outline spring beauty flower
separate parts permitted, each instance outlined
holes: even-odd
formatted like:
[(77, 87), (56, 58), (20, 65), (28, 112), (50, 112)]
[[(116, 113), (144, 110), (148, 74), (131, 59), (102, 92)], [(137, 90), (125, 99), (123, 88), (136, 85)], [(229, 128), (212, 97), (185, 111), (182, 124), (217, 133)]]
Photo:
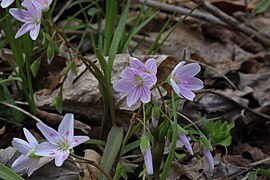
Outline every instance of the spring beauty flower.
[(203, 88), (203, 82), (199, 79), (195, 77), (194, 76), (198, 73), (199, 73), (201, 69), (199, 64), (195, 63), (191, 63), (186, 65), (184, 65), (185, 63), (186, 62), (182, 61), (175, 67), (171, 74), (170, 83), (173, 89), (178, 96), (183, 97), (187, 99), (192, 101), (194, 99), (195, 95), (192, 91), (193, 90), (198, 90), (202, 88)]
[(55, 159), (55, 165), (59, 167), (60, 166), (62, 165), (64, 161), (68, 158), (71, 149), (88, 140), (89, 140), (89, 137), (85, 136), (74, 136), (74, 115), (69, 113), (65, 115), (58, 128), (58, 133), (57, 131), (41, 122), (38, 122), (37, 125), (38, 129), (41, 131), (44, 136), (48, 141), (49, 142), (44, 142), (36, 146), (36, 154), (41, 156), (50, 157), (54, 157)]
[(1, 1), (3, 1), (1, 3), (1, 7), (4, 8), (6, 8), (11, 5), (14, 1), (14, 0), (0, 0)]
[(139, 72), (150, 74), (153, 79), (153, 83), (155, 84), (157, 80), (156, 73), (157, 75), (157, 69), (156, 60), (153, 58), (149, 58), (146, 62), (145, 64), (138, 59), (134, 57), (130, 57), (130, 67), (135, 69)]
[(12, 144), (21, 154), (14, 162), (12, 165), (12, 169), (16, 172), (18, 172), (26, 169), (28, 174), (28, 176), (30, 176), (38, 166), (40, 159), (40, 157), (36, 156), (35, 153), (35, 148), (38, 144), (38, 142), (32, 134), (25, 128), (23, 128), (24, 134), (27, 140), (27, 141), (17, 138), (13, 138)]
[(181, 141), (190, 154), (193, 155), (193, 151), (190, 143), (186, 135), (184, 134), (178, 134), (178, 137)]
[(121, 74), (121, 79), (116, 82), (113, 87), (116, 91), (128, 93), (127, 98), (127, 105), (130, 107), (134, 104), (140, 99), (143, 103), (147, 103), (150, 101), (151, 97), (151, 92), (150, 90), (155, 83), (152, 76), (146, 73), (142, 73), (132, 68), (126, 68)]
[(205, 148), (204, 147), (203, 152), (205, 158), (205, 162), (206, 164), (209, 168), (212, 173), (214, 169), (214, 162), (213, 157), (209, 149)]
[(26, 8), (27, 10), (15, 8), (11, 8), (9, 11), (12, 16), (16, 19), (24, 23), (20, 29), (17, 32), (15, 36), (15, 38), (18, 38), (23, 35), (29, 31), (30, 31), (30, 36), (32, 40), (36, 40), (39, 34), (40, 28), (41, 19), (42, 15), (42, 11), (40, 7), (37, 6), (35, 7), (31, 0), (24, 0), (22, 4), (22, 6)]

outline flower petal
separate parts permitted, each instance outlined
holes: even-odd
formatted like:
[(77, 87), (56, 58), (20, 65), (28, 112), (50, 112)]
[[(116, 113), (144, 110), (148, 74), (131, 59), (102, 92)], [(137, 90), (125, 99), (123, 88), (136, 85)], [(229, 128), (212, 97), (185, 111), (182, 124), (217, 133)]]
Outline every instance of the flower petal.
[(129, 92), (132, 88), (136, 87), (133, 85), (132, 87), (132, 84), (131, 79), (124, 78), (119, 80), (113, 85), (113, 87), (114, 89), (119, 92)]
[(145, 64), (138, 59), (134, 57), (130, 57), (130, 67), (135, 69), (141, 72), (146, 70), (146, 68)]
[(193, 90), (198, 90), (203, 88), (203, 81), (198, 78), (194, 77), (190, 78), (187, 79), (188, 83), (182, 83), (182, 87), (183, 86), (188, 89)]
[(28, 165), (34, 160), (32, 159), (31, 159), (23, 155), (22, 155), (18, 157), (14, 162), (11, 167), (13, 171), (18, 172), (27, 168), (28, 168)]
[(11, 5), (14, 1), (15, 0), (2, 0), (1, 5), (2, 8), (6, 8)]
[(63, 163), (68, 157), (70, 152), (69, 150), (65, 151), (58, 151), (56, 152), (55, 161), (55, 165), (58, 167), (60, 167)]
[(180, 90), (178, 86), (174, 80), (172, 79), (170, 79), (170, 83), (175, 93), (179, 96), (182, 96), (180, 94)]
[(36, 40), (39, 34), (40, 28), (40, 24), (38, 24), (34, 26), (33, 29), (30, 30), (30, 36), (32, 40)]
[(149, 88), (144, 86), (141, 88), (141, 93), (140, 98), (143, 103), (146, 103), (150, 102), (151, 98), (151, 92)]
[(21, 139), (17, 138), (13, 138), (13, 141), (11, 142), (13, 147), (15, 147), (17, 150), (18, 151), (22, 154), (26, 156), (28, 152), (32, 150), (32, 148), (29, 143)]
[(136, 69), (132, 68), (126, 68), (121, 72), (120, 76), (121, 78), (134, 79), (134, 78), (138, 72), (137, 71)]
[(176, 72), (176, 71), (180, 71), (178, 70), (182, 68), (183, 65), (184, 67), (185, 61), (182, 61), (176, 65), (171, 74), (171, 75), (173, 78)]
[(16, 19), (22, 22), (29, 22), (31, 20), (31, 16), (30, 16), (28, 11), (21, 9), (15, 8), (11, 8), (10, 10), (9, 8), (9, 13)]
[(23, 128), (24, 133), (27, 140), (32, 148), (34, 149), (35, 147), (38, 143), (38, 142), (34, 136), (25, 128)]
[(58, 132), (52, 128), (46, 125), (43, 122), (39, 122), (36, 124), (38, 128), (47, 140), (51, 143), (55, 145), (57, 144), (59, 135), (58, 136)]
[(178, 84), (179, 90), (180, 90), (180, 94), (187, 99), (191, 101), (193, 101), (194, 97), (195, 99), (195, 94), (190, 90)]
[(139, 88), (135, 88), (129, 92), (127, 96), (127, 105), (130, 107), (137, 102), (140, 97), (142, 89), (141, 91), (141, 88), (137, 89)]
[(55, 157), (55, 156), (58, 146), (50, 143), (51, 142), (44, 142), (42, 143), (37, 145), (35, 150), (35, 154), (39, 156), (50, 157)]
[(184, 134), (179, 134), (178, 136), (181, 141), (190, 154), (193, 155), (194, 154), (190, 143), (186, 135)]
[(147, 71), (154, 75), (158, 74), (157, 73), (157, 64), (155, 59), (153, 58), (149, 58), (146, 62), (145, 64), (146, 68)]
[(74, 134), (74, 115), (71, 113), (69, 113), (65, 115), (58, 128), (58, 132), (61, 137), (68, 140), (68, 141), (72, 141)]
[(17, 32), (15, 36), (15, 39), (18, 38), (26, 33), (31, 30), (34, 26), (31, 22), (29, 24), (28, 22), (22, 25), (22, 26)]
[(152, 88), (156, 83), (157, 82), (157, 78), (156, 75), (152, 75), (145, 73), (144, 73), (142, 77), (144, 81), (144, 84), (148, 86), (148, 88)]
[(149, 174), (153, 174), (153, 168), (152, 157), (151, 150), (151, 146), (149, 145), (146, 150), (144, 154), (144, 159), (147, 170), (148, 175)]
[(74, 136), (72, 142), (70, 142), (70, 148), (74, 148), (75, 146), (79, 146), (78, 145), (87, 141), (90, 139), (88, 136)]
[(35, 170), (36, 170), (38, 166), (39, 160), (35, 160), (33, 159), (31, 163), (29, 165), (28, 173), (28, 177), (32, 175)]
[(175, 72), (176, 82), (180, 82), (177, 80), (180, 80), (185, 77), (192, 77), (199, 73), (201, 69), (200, 65), (197, 63), (191, 63), (186, 65), (185, 65), (180, 68), (178, 68)]

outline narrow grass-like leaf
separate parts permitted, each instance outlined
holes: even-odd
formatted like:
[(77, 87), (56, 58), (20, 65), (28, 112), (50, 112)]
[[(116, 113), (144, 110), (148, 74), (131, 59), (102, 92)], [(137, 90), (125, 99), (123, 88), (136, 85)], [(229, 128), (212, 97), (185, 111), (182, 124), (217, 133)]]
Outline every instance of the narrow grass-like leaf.
[(121, 154), (124, 154), (133, 150), (139, 147), (140, 145), (140, 140), (137, 140), (133, 142), (126, 145), (125, 146), (123, 150), (123, 153)]
[(14, 172), (9, 168), (1, 164), (0, 165), (0, 175), (1, 179), (8, 180), (24, 180), (23, 178)]
[(99, 145), (104, 146), (105, 146), (105, 142), (101, 140), (97, 139), (91, 139), (85, 142), (85, 144)]
[(128, 0), (127, 5), (126, 3), (125, 8), (122, 14), (117, 27), (114, 34), (112, 42), (110, 47), (108, 63), (108, 73), (109, 77), (108, 77), (107, 81), (110, 82), (112, 69), (115, 56), (118, 48), (125, 29), (126, 21), (128, 15), (130, 4), (130, 0)]
[(165, 180), (166, 179), (171, 168), (171, 163), (172, 165), (174, 155), (175, 153), (177, 138), (177, 124), (178, 126), (177, 119), (176, 108), (175, 97), (174, 99), (175, 94), (176, 93), (172, 92), (172, 101), (173, 115), (174, 123), (172, 127), (173, 133), (171, 145), (170, 151), (165, 163), (164, 168), (161, 174), (160, 178), (161, 180)]
[[(112, 169), (114, 163), (117, 158), (118, 153), (120, 149), (123, 138), (123, 129), (124, 128), (120, 127), (113, 126), (107, 138), (107, 142), (104, 151), (103, 156), (101, 160), (100, 166), (105, 172), (110, 173), (110, 172)], [(100, 180), (104, 180), (107, 178), (102, 174), (100, 174), (98, 179)]]

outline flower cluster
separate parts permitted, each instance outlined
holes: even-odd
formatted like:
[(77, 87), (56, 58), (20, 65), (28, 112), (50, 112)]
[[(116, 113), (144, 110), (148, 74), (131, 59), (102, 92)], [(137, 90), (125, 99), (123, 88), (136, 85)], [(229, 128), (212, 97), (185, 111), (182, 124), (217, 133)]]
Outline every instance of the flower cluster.
[[(21, 5), (24, 9), (15, 8), (11, 8), (9, 11), (12, 16), (16, 19), (24, 23), (21, 27), (17, 32), (14, 38), (18, 38), (28, 32), (30, 32), (30, 36), (32, 40), (36, 40), (39, 34), (41, 24), (42, 12), (48, 10), (50, 5), (52, 2), (52, 0), (24, 0)], [(6, 8), (14, 2), (14, 0), (2, 0), (1, 5), (2, 8)]]
[(71, 149), (90, 139), (86, 136), (74, 136), (74, 114), (66, 114), (61, 122), (57, 131), (41, 122), (37, 122), (37, 127), (48, 141), (49, 142), (43, 142), (39, 144), (33, 135), (25, 128), (23, 130), (25, 135), (28, 142), (18, 138), (13, 138), (12, 145), (22, 154), (12, 165), (12, 169), (16, 172), (23, 170), (27, 170), (29, 177), (38, 167), (39, 163), (42, 158), (48, 162), (54, 158), (56, 166), (60, 167), (68, 157)]
[[(125, 68), (121, 75), (120, 74), (121, 79), (116, 82), (113, 87), (117, 91), (127, 93), (127, 104), (129, 107), (133, 105), (138, 101), (141, 101), (142, 103), (146, 103), (150, 102), (151, 98), (151, 88), (156, 84), (157, 80), (156, 73), (157, 75), (157, 65), (155, 59), (151, 58), (148, 59), (145, 64), (138, 59), (130, 56), (130, 67)], [(182, 61), (175, 67), (168, 77), (166, 82), (170, 84), (175, 93), (181, 98), (185, 98), (188, 100), (194, 100), (195, 94), (191, 91), (202, 89), (203, 87), (203, 82), (199, 79), (194, 76), (199, 73), (201, 69), (199, 64), (195, 63), (191, 63), (186, 65), (184, 61)], [(143, 153), (147, 171), (148, 174), (153, 174), (153, 168), (152, 161), (151, 148), (150, 143), (146, 150), (141, 152)], [(193, 155), (193, 150), (188, 138), (185, 133), (178, 132), (178, 138), (183, 144), (190, 154)], [(152, 113), (151, 120), (152, 118), (152, 124), (154, 128), (157, 128), (159, 115)], [(208, 152), (207, 156), (207, 164), (211, 164), (212, 169), (211, 159)]]

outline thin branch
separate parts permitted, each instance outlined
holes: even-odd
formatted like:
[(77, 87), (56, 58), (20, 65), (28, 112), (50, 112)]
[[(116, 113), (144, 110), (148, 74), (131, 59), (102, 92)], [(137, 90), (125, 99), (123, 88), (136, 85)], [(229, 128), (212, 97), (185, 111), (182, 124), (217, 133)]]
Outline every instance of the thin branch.
[(200, 4), (201, 8), (202, 7), (209, 12), (210, 12), (217, 17), (231, 26), (237, 29), (248, 36), (251, 36), (256, 35), (254, 38), (264, 46), (266, 47), (270, 47), (270, 42), (269, 38), (268, 38), (259, 32), (251, 28), (245, 24), (238, 21), (238, 20), (231, 16), (227, 14), (215, 6), (208, 2), (204, 0), (191, 0), (194, 2)]
[[(187, 8), (170, 5), (166, 4), (167, 3), (162, 3), (152, 0), (148, 0), (145, 2), (145, 0), (139, 0), (140, 4), (141, 3), (146, 3), (146, 5), (159, 9), (166, 12), (183, 14), (184, 15), (188, 15), (192, 10)], [(214, 24), (225, 26), (227, 26), (226, 23), (225, 23), (218, 18), (214, 16), (211, 14), (202, 12), (199, 10), (195, 10), (190, 16), (203, 20), (207, 22), (210, 22)]]

